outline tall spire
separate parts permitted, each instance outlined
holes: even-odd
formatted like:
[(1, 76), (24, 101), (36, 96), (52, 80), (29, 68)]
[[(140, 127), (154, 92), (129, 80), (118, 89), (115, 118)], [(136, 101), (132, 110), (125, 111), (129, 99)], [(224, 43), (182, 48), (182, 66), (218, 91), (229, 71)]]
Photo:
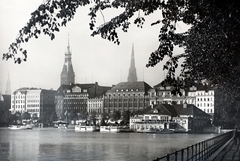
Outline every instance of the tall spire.
[(70, 51), (69, 38), (69, 32), (68, 35), (68, 46), (67, 47), (68, 51)]
[(11, 95), (11, 84), (9, 76), (9, 73), (8, 75), (8, 79), (6, 85), (5, 94), (7, 95)]
[(134, 44), (132, 44), (132, 49), (131, 60), (130, 65), (128, 78), (128, 82), (137, 82), (137, 77), (135, 65), (134, 49)]
[(61, 74), (61, 80), (60, 85), (65, 84), (69, 85), (70, 84), (74, 84), (75, 82), (75, 74), (73, 68), (71, 58), (72, 60), (72, 55), (70, 50), (69, 39), (69, 33), (68, 36), (68, 42), (67, 51), (65, 53), (65, 60)]

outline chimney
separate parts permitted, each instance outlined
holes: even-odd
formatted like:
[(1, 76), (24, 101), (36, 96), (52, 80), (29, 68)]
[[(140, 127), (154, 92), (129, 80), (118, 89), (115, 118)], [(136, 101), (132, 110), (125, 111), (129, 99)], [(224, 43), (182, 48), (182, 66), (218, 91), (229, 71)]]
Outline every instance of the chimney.
[(183, 104), (183, 108), (187, 108), (187, 103), (186, 100)]

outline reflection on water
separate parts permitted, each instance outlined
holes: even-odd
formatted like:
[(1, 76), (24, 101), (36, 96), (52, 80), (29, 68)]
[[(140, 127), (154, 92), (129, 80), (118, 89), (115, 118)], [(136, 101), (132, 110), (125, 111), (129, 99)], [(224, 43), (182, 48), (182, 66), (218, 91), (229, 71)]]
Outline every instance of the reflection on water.
[(129, 161), (135, 160), (140, 161), (153, 160), (153, 159), (164, 155), (204, 140), (216, 136), (213, 134), (155, 134), (127, 133), (109, 133), (91, 132), (87, 133), (83, 132), (66, 131), (60, 131), (57, 129), (44, 129), (20, 130), (0, 129), (0, 160), (19, 161), (55, 161), (57, 160), (62, 161), (71, 160), (75, 161), (84, 160), (112, 160), (110, 161), (117, 160)]

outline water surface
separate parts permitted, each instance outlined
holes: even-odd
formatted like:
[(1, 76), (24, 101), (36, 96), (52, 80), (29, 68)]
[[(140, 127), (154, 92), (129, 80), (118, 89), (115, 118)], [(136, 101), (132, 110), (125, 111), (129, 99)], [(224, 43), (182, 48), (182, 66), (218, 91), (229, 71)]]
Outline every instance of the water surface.
[(147, 161), (164, 155), (199, 142), (215, 136), (215, 134), (154, 134), (132, 133), (111, 133), (89, 132), (77, 132), (69, 130), (49, 129), (18, 130), (0, 129), (0, 160), (3, 161), (7, 160), (12, 161), (64, 161), (68, 160), (75, 161), (86, 161), (90, 160), (103, 161)]

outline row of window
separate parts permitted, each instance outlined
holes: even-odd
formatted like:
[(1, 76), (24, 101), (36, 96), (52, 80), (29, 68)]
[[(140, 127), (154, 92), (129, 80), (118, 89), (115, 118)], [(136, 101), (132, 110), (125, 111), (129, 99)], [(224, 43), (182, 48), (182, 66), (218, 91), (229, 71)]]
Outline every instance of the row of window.
[(138, 96), (138, 97), (142, 96), (139, 92), (139, 94), (132, 93), (134, 94), (127, 93), (129, 94), (121, 93), (123, 94), (118, 94), (112, 93), (114, 94), (109, 94), (108, 97), (115, 97), (116, 96), (121, 97), (130, 96), (128, 97), (133, 96), (134, 97)]
[(20, 109), (25, 108), (25, 105), (15, 105), (17, 106), (13, 105), (12, 104), (12, 108)]
[[(116, 92), (122, 91), (120, 92), (126, 91), (126, 92), (130, 91), (134, 91), (134, 89), (116, 89)], [(139, 91), (139, 89), (135, 89), (135, 91)]]
[(92, 108), (95, 107), (102, 107), (104, 105), (102, 104), (88, 104), (88, 107)]
[(196, 92), (196, 95), (214, 95), (214, 92), (212, 91), (208, 92), (202, 91), (200, 92)]
[(12, 103), (14, 104), (15, 103), (25, 103), (25, 100), (18, 100), (14, 101), (13, 99)]
[(209, 98), (197, 98), (197, 101), (213, 101), (213, 97)]
[(27, 109), (28, 112), (40, 112), (40, 109)]
[(28, 104), (27, 107), (40, 107), (40, 105), (38, 104)]
[(25, 95), (15, 95), (13, 98), (15, 97), (15, 99), (24, 99), (25, 97)]
[(204, 112), (209, 113), (213, 113), (213, 109), (204, 109)]
[(213, 107), (215, 105), (212, 103), (197, 103), (197, 107)]
[(88, 109), (88, 113), (93, 113), (94, 112), (98, 113), (102, 113), (102, 110), (100, 109)]
[(81, 97), (86, 98), (90, 95), (86, 94), (75, 95), (77, 94), (73, 95), (65, 95), (64, 99), (65, 98), (74, 98), (76, 97), (83, 98)]

